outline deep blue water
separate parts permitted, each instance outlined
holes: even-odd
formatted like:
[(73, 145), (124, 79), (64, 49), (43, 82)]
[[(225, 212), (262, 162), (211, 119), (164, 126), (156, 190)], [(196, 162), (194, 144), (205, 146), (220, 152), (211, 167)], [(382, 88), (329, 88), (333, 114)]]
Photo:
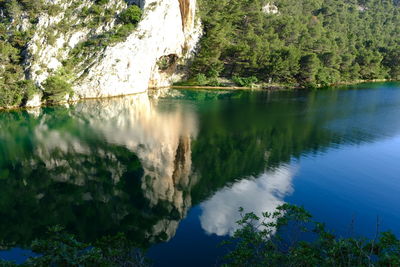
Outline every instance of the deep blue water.
[(148, 255), (156, 266), (217, 266), (228, 249), (217, 246), (237, 228), (238, 208), (256, 212), (269, 211), (286, 202), (303, 206), (338, 235), (374, 236), (378, 219), (380, 230), (391, 230), (400, 238), (400, 83), (381, 83), (315, 91), (278, 92), (218, 91), (171, 91), (156, 99), (140, 96), (100, 101), (86, 101), (70, 107), (45, 108), (39, 111), (0, 112), (0, 246), (5, 250), (0, 252), (0, 259), (23, 261), (31, 240), (41, 236), (48, 226), (62, 224), (82, 240), (90, 242), (104, 235), (123, 232), (140, 246), (148, 247)]

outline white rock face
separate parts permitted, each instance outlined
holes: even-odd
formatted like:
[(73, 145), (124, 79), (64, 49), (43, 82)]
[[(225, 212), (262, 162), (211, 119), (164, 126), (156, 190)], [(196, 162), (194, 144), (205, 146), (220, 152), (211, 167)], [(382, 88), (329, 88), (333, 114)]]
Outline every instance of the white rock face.
[(30, 100), (29, 99), (25, 105), (26, 107), (30, 108), (34, 107), (38, 107), (41, 106), (42, 102), (41, 100), (42, 96), (41, 94), (35, 94)]
[(267, 4), (263, 7), (263, 12), (266, 14), (273, 14), (271, 15), (279, 14), (279, 10), (277, 6), (274, 4), (269, 3)]
[[(87, 39), (94, 34), (105, 31), (111, 28), (115, 20), (106, 25), (100, 25), (98, 28), (92, 29), (82, 26), (86, 22), (90, 21), (90, 17), (86, 18), (79, 17), (83, 8), (90, 8), (94, 2), (87, 0), (82, 0), (80, 5), (73, 10), (76, 12), (68, 12), (75, 1), (51, 0), (47, 0), (48, 4), (57, 5), (62, 11), (53, 16), (45, 13), (39, 17), (38, 23), (35, 27), (35, 32), (31, 40), (28, 45), (27, 51), (28, 56), (26, 60), (26, 66), (29, 78), (40, 84), (50, 75), (58, 70), (62, 65), (61, 61), (67, 58), (69, 53), (78, 43)], [(121, 10), (127, 6), (122, 0), (118, 0), (113, 5), (117, 10)]]
[(75, 86), (75, 93), (81, 98), (106, 97), (131, 94), (145, 92), (150, 87), (161, 87), (170, 85), (173, 71), (169, 70), (160, 73), (157, 63), (161, 57), (172, 55), (182, 59), (192, 51), (200, 35), (200, 28), (196, 24), (194, 13), (196, 4), (195, 0), (182, 1), (189, 3), (189, 12), (186, 16), (181, 14), (181, 5), (179, 0), (153, 0), (144, 2), (145, 11), (143, 19), (140, 23), (136, 32), (129, 36), (126, 42), (120, 43), (112, 47), (107, 48), (100, 61), (90, 68), (88, 74), (80, 83)]
[[(57, 72), (62, 66), (62, 61), (68, 58), (70, 51), (80, 43), (96, 35), (113, 29), (119, 13), (132, 3), (139, 5), (144, 11), (143, 17), (136, 30), (123, 42), (112, 45), (97, 53), (94, 62), (87, 67), (84, 72), (79, 73), (80, 77), (73, 85), (75, 93), (75, 99), (108, 97), (146, 92), (149, 87), (162, 87), (169, 86), (172, 81), (179, 78), (175, 73), (176, 65), (183, 62), (192, 52), (200, 36), (201, 32), (199, 23), (195, 16), (196, 6), (196, 0), (118, 0), (112, 1), (105, 7), (115, 12), (115, 18), (105, 23), (90, 28), (90, 16), (86, 17), (79, 16), (82, 10), (90, 8), (94, 2), (90, 0), (82, 0), (78, 6), (71, 0), (47, 0), (47, 2), (59, 5), (62, 11), (53, 16), (45, 14), (40, 17), (33, 37), (27, 49), (28, 55), (26, 62), (28, 76), (38, 84), (42, 83), (51, 75)], [(159, 67), (161, 59), (170, 59), (167, 66)], [(59, 26), (64, 24), (69, 28)]]

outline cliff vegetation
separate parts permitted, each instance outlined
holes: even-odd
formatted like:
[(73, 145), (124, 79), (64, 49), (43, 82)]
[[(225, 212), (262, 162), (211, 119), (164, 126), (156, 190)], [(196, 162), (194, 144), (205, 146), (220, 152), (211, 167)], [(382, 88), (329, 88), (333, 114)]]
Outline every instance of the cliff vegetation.
[[(78, 78), (77, 73), (82, 72), (96, 56), (96, 52), (108, 46), (124, 41), (135, 28), (142, 16), (142, 10), (136, 5), (127, 5), (120, 1), (115, 2), (107, 0), (51, 1), (39, 0), (35, 1), (23, 0), (0, 0), (0, 107), (15, 107), (23, 105), (35, 94), (44, 92), (44, 100), (51, 103), (64, 99), (72, 93), (71, 82)], [(39, 51), (46, 53), (52, 53), (57, 52), (56, 59), (63, 64), (52, 69), (52, 62), (42, 62), (38, 60), (43, 55), (36, 53)], [(84, 38), (78, 36), (77, 44), (73, 44), (71, 49), (71, 39), (66, 38), (68, 30), (78, 34), (83, 33)], [(35, 78), (45, 73), (47, 78), (42, 82)], [(61, 40), (65, 41), (60, 48), (58, 42)]]

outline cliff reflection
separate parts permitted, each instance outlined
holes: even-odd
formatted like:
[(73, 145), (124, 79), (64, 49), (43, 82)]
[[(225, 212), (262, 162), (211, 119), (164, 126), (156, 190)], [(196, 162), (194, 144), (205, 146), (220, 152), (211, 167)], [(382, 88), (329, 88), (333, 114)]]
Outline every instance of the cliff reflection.
[(189, 194), (184, 195), (184, 190), (190, 187), (189, 177), (191, 169), (191, 140), (197, 136), (197, 124), (194, 112), (183, 106), (168, 107), (168, 103), (158, 110), (155, 104), (155, 100), (150, 101), (148, 95), (140, 95), (116, 100), (96, 101), (76, 106), (77, 113), (86, 114), (91, 129), (102, 135), (107, 142), (123, 146), (136, 154), (144, 171), (141, 187), (145, 196), (149, 201), (151, 206), (155, 206), (166, 201), (169, 205), (169, 212), (176, 210), (180, 215), (180, 219), (185, 214), (191, 202)]
[[(115, 101), (109, 103), (101, 101), (88, 105), (78, 107), (82, 113), (90, 114), (91, 119), (90, 125), (96, 132), (100, 132), (108, 142), (124, 146), (137, 155), (144, 170), (144, 174), (141, 180), (141, 188), (144, 196), (149, 202), (149, 208), (161, 207), (169, 214), (174, 214), (173, 218), (167, 216), (162, 218), (153, 225), (148, 237), (151, 242), (156, 241), (156, 236), (163, 235), (165, 240), (170, 239), (175, 233), (180, 219), (184, 217), (191, 205), (190, 195), (187, 191), (192, 186), (189, 178), (191, 167), (191, 139), (195, 137), (197, 132), (195, 116), (190, 109), (185, 109), (181, 106), (168, 112), (160, 112), (149, 99), (147, 95), (141, 95), (120, 100), (117, 109)], [(105, 115), (103, 110), (109, 110), (114, 109)]]
[(205, 232), (220, 235), (233, 233), (240, 205), (249, 211), (273, 211), (293, 189), (291, 183), (295, 170), (290, 167), (292, 159), (316, 154), (341, 145), (358, 145), (399, 134), (400, 91), (369, 91), (332, 91), (313, 92), (240, 92), (181, 91), (163, 95), (160, 100), (150, 99), (145, 95), (97, 101), (88, 101), (67, 107), (46, 108), (35, 112), (0, 112), (0, 246), (27, 245), (49, 227), (58, 224), (66, 226), (69, 231), (78, 235), (82, 241), (91, 241), (107, 234), (123, 232), (140, 246), (149, 246), (154, 243), (168, 240), (174, 236), (179, 223), (186, 215), (191, 206), (200, 205), (202, 209), (201, 224)]
[(180, 219), (184, 217), (191, 204), (189, 190), (194, 180), (189, 180), (191, 168), (191, 141), (196, 135), (196, 117), (191, 110), (182, 106), (158, 106), (145, 95), (81, 103), (69, 108), (44, 108), (40, 114), (30, 115), (25, 112), (5, 113), (1, 114), (0, 153), (0, 207), (0, 238), (4, 244), (27, 244), (45, 230), (47, 226), (59, 224), (68, 226), (69, 230), (80, 235), (83, 240), (90, 240), (102, 235), (125, 231), (141, 245), (168, 239), (174, 235)]

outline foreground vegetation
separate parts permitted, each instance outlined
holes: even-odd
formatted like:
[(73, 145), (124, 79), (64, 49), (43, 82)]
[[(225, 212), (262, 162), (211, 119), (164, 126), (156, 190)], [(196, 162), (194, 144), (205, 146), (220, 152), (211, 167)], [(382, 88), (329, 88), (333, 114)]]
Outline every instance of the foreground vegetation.
[[(376, 237), (371, 240), (364, 238), (340, 238), (326, 230), (324, 224), (314, 221), (309, 213), (303, 208), (294, 205), (284, 204), (273, 213), (263, 213), (261, 218), (253, 213), (243, 214), (243, 209), (238, 210), (242, 213), (242, 219), (237, 222), (240, 227), (231, 238), (222, 244), (229, 247), (230, 251), (224, 258), (224, 266), (300, 266), (400, 266), (400, 241), (390, 232), (376, 233)], [(80, 242), (72, 235), (65, 233), (63, 228), (58, 226), (50, 229), (48, 237), (42, 240), (37, 240), (32, 243), (31, 248), (39, 256), (30, 258), (21, 266), (149, 266), (149, 262), (144, 256), (142, 250), (134, 248), (133, 244), (122, 234), (105, 237), (92, 244), (85, 244)], [(0, 266), (17, 266), (15, 263), (0, 261)]]
[[(142, 251), (133, 247), (130, 241), (126, 239), (124, 235), (120, 234), (113, 236), (108, 236), (101, 239), (93, 244), (86, 244), (78, 241), (73, 235), (66, 233), (62, 227), (57, 226), (50, 229), (48, 237), (43, 240), (37, 240), (32, 243), (31, 250), (41, 256), (29, 258), (22, 266), (99, 266), (105, 267), (118, 266), (122, 266), (143, 267), (148, 266), (148, 262), (143, 255)], [(19, 266), (11, 262), (0, 261), (0, 266), (8, 267)]]
[[(199, 6), (204, 29), (204, 35), (200, 42), (200, 47), (191, 67), (191, 80), (199, 84), (218, 85), (220, 76), (232, 79), (239, 85), (248, 85), (255, 81), (271, 83), (296, 84), (300, 86), (323, 86), (343, 82), (350, 82), (358, 80), (391, 79), (400, 79), (400, 55), (399, 42), (400, 16), (399, 1), (363, 0), (282, 0), (278, 1), (254, 0), (201, 0)], [(278, 9), (273, 9), (272, 2)]]
[(224, 244), (234, 245), (234, 249), (227, 254), (225, 258), (226, 262), (225, 266), (350, 266), (400, 266), (400, 241), (390, 232), (376, 233), (376, 237), (371, 240), (364, 238), (346, 238), (338, 237), (326, 230), (324, 224), (314, 221), (309, 213), (303, 208), (287, 204), (283, 204), (273, 213), (264, 213), (261, 218), (253, 213), (244, 214), (238, 222), (240, 229), (235, 232), (233, 238)]

